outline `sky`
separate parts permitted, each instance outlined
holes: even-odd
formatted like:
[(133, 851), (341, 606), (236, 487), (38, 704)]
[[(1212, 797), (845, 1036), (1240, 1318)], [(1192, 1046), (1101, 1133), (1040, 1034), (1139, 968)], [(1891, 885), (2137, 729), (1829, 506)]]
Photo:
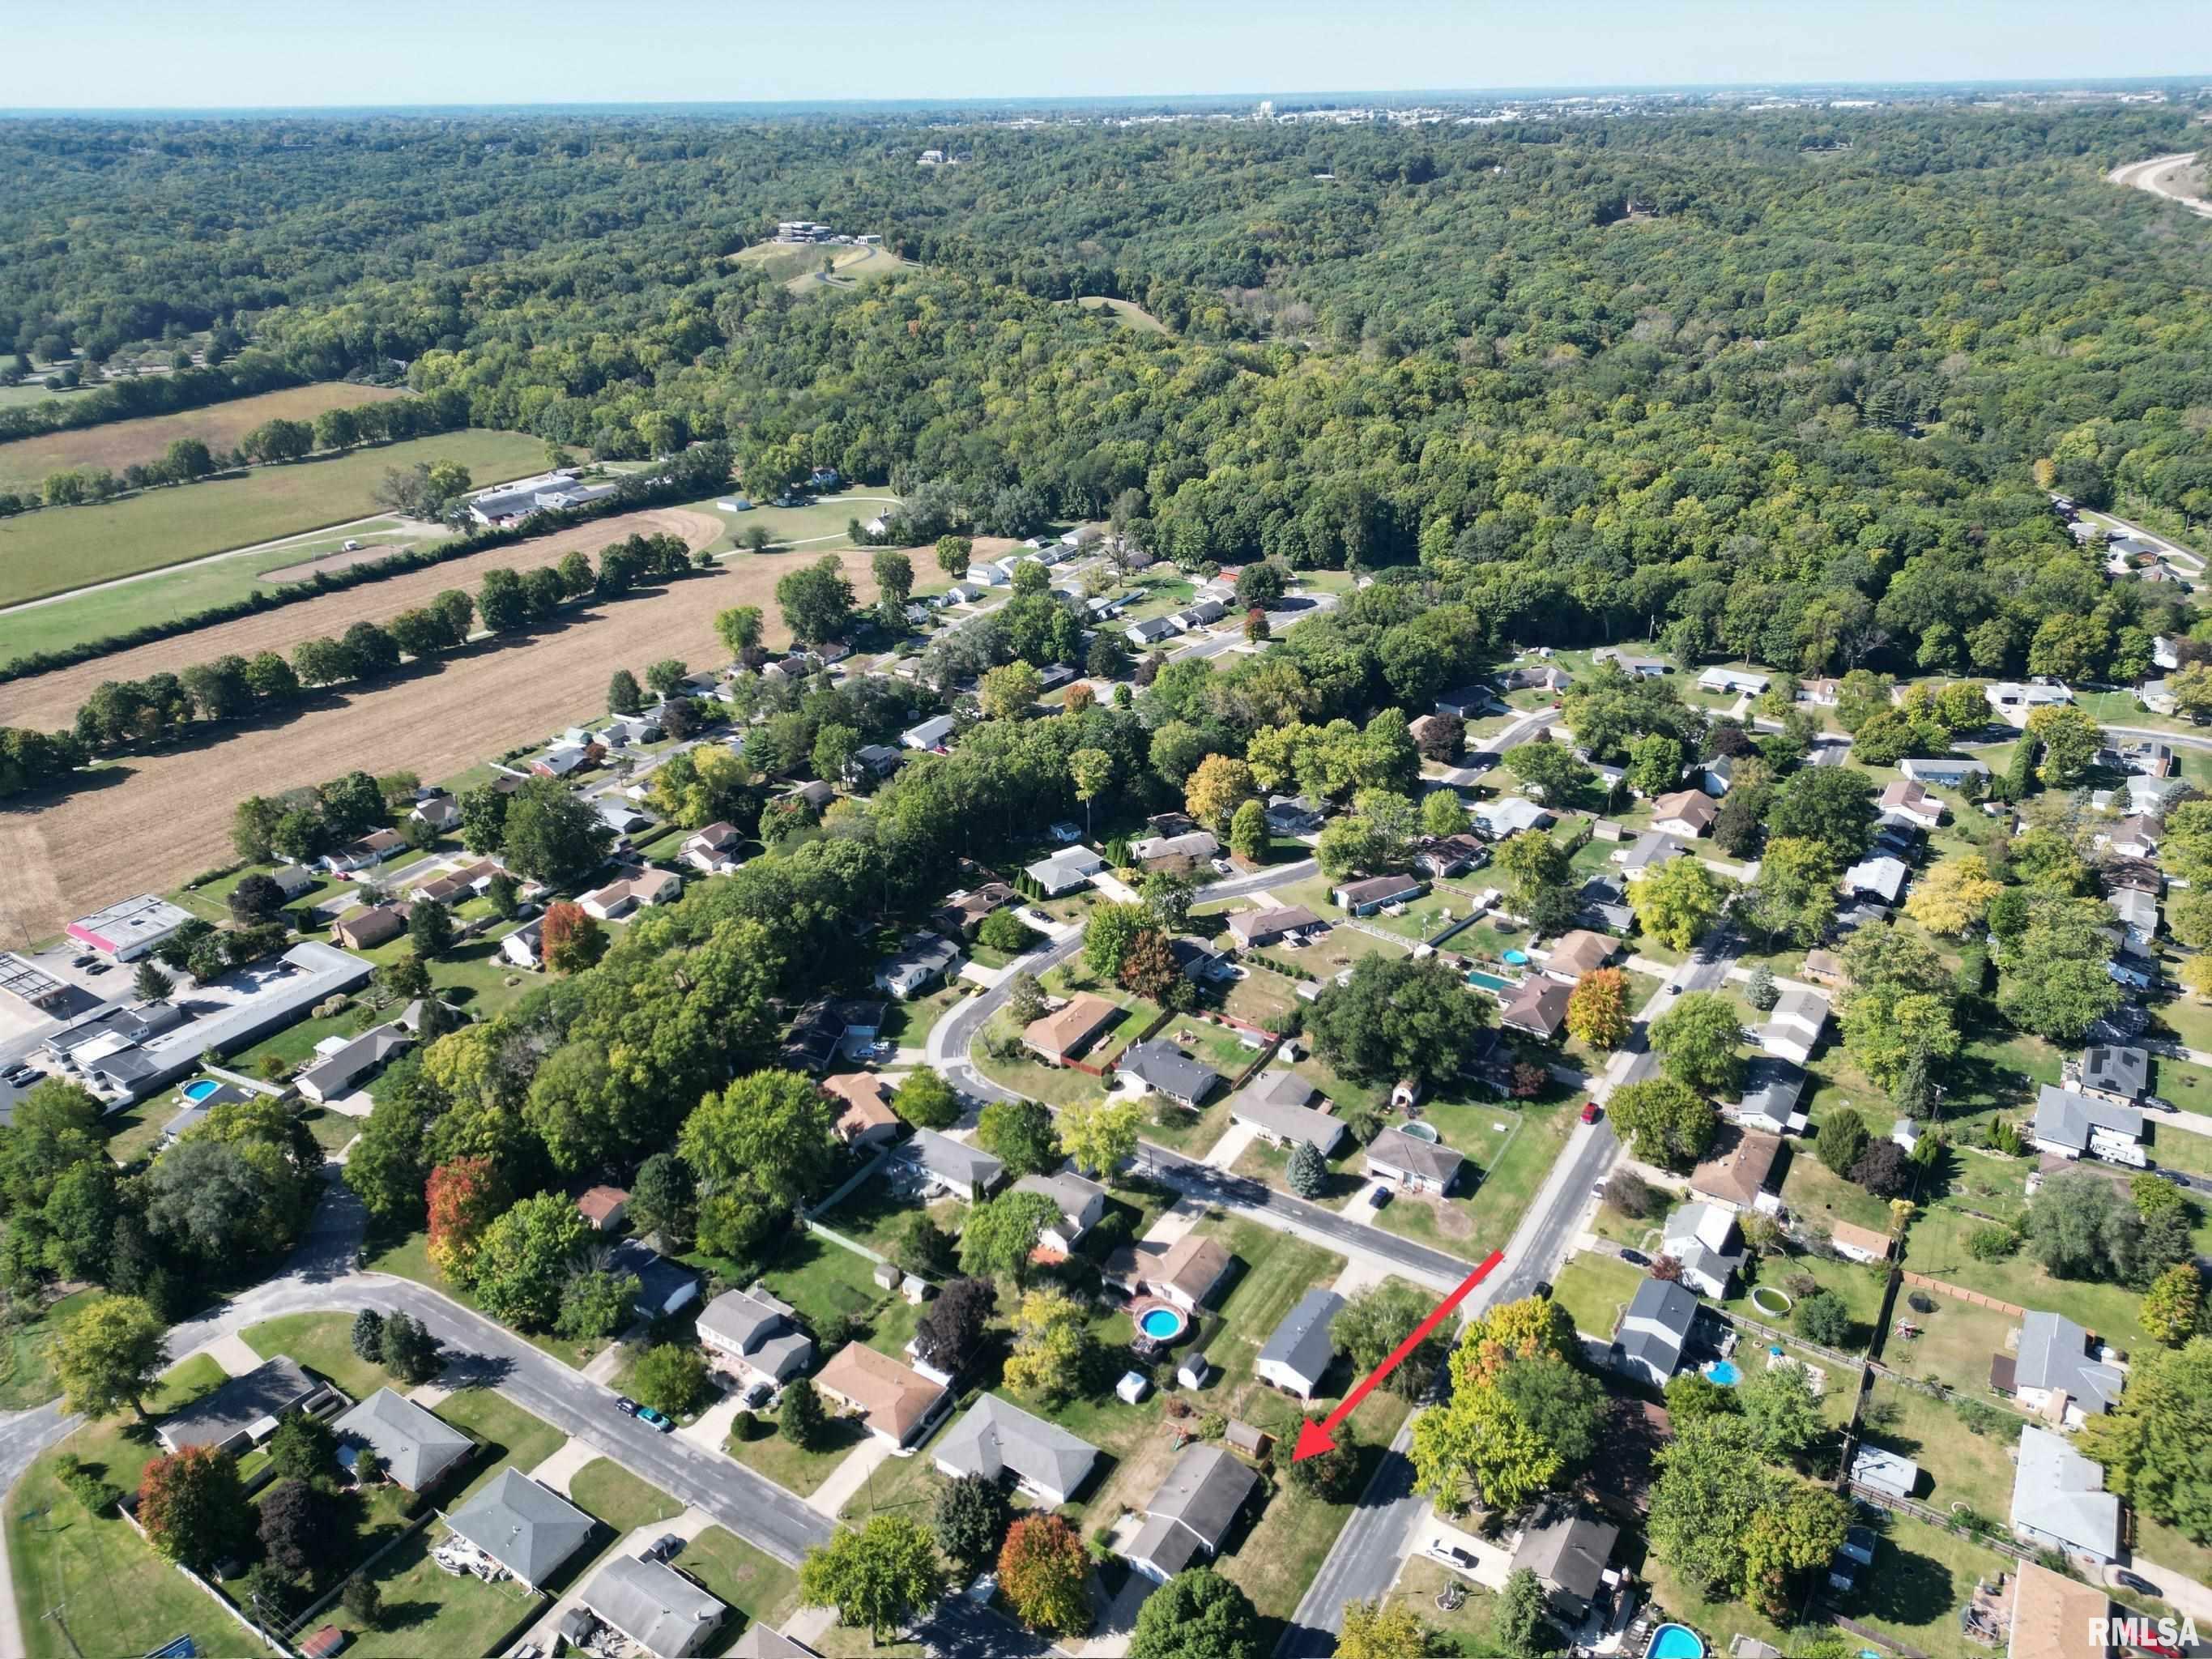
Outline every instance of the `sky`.
[(717, 102), (1157, 95), (1536, 87), (2121, 78), (2212, 72), (2203, 0), (31, 0), (9, 9), (7, 49), (16, 69), (0, 94), (6, 108), (212, 108), (535, 103)]

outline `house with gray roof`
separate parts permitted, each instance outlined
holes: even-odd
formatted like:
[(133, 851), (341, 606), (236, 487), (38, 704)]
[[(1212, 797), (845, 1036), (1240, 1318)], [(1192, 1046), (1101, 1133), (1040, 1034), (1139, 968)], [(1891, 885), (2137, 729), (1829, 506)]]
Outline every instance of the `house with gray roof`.
[(2063, 1435), (2030, 1424), (2021, 1428), (2010, 1514), (2013, 1531), (2028, 1544), (2087, 1557), (2100, 1565), (2112, 1562), (2119, 1555), (2123, 1530), (2119, 1498), (2105, 1490), (2103, 1467), (2081, 1455)]
[(2040, 1086), (2032, 1136), (2039, 1150), (2071, 1160), (2086, 1156), (2140, 1169), (2147, 1166), (2147, 1155), (2142, 1146), (2143, 1118), (2139, 1111), (2077, 1091), (2046, 1085)]
[(1146, 1505), (1146, 1520), (1126, 1552), (1131, 1565), (1156, 1583), (1164, 1583), (1194, 1562), (1209, 1560), (1218, 1554), (1241, 1513), (1261, 1485), (1258, 1474), (1227, 1451), (1203, 1441), (1194, 1441), (1183, 1452)]
[(950, 1478), (978, 1474), (997, 1480), (1011, 1474), (1016, 1485), (1048, 1509), (1066, 1502), (1089, 1479), (1101, 1454), (1097, 1449), (1065, 1429), (1037, 1417), (994, 1395), (986, 1395), (946, 1431), (932, 1451), (937, 1467)]
[(445, 1516), (449, 1529), (505, 1568), (526, 1587), (538, 1591), (589, 1537), (594, 1523), (590, 1517), (554, 1492), (508, 1465), (465, 1503)]
[(1759, 1045), (1769, 1055), (1778, 1055), (1802, 1066), (1808, 1062), (1825, 1030), (1830, 1014), (1830, 1000), (1826, 993), (1808, 986), (1792, 983), (1785, 986), (1759, 1034)]
[(2157, 896), (2134, 888), (2119, 888), (2110, 894), (2106, 902), (2124, 931), (2127, 944), (2136, 951), (2150, 951), (2161, 927), (2160, 906)]
[(1208, 1097), (1222, 1081), (1220, 1075), (1167, 1042), (1152, 1039), (1132, 1044), (1121, 1053), (1115, 1063), (1120, 1079), (1154, 1091), (1188, 1108), (1195, 1108)]
[(295, 1087), (308, 1099), (319, 1103), (349, 1094), (358, 1084), (413, 1044), (414, 1037), (395, 1022), (379, 1025), (336, 1049), (295, 1079)]
[(1348, 1133), (1342, 1121), (1310, 1104), (1318, 1095), (1311, 1083), (1285, 1066), (1273, 1066), (1237, 1091), (1230, 1103), (1231, 1122), (1248, 1126), (1269, 1143), (1281, 1147), (1304, 1142), (1313, 1145), (1324, 1157), (1333, 1154)]
[(904, 938), (900, 951), (880, 965), (873, 976), (874, 986), (902, 1001), (923, 994), (947, 976), (960, 960), (961, 952), (956, 945), (936, 933), (918, 932)]
[(1898, 903), (1910, 876), (1909, 868), (1896, 857), (1882, 856), (1867, 859), (1851, 866), (1840, 878), (1838, 890), (1844, 896), (1887, 905)]
[(1946, 787), (1958, 787), (1971, 779), (1983, 779), (1990, 776), (1990, 767), (1982, 761), (1966, 758), (1914, 757), (1902, 760), (1899, 767), (1905, 777), (1924, 785), (1930, 784)]
[(1045, 1227), (1038, 1238), (1041, 1247), (1066, 1255), (1073, 1254), (1092, 1227), (1103, 1217), (1107, 1198), (1104, 1188), (1068, 1169), (1050, 1174), (1026, 1174), (1014, 1182), (1015, 1191), (1035, 1193), (1051, 1200), (1059, 1212), (1057, 1219)]
[(1680, 1282), (1717, 1300), (1726, 1297), (1730, 1279), (1742, 1267), (1745, 1253), (1738, 1235), (1736, 1212), (1718, 1205), (1697, 1200), (1680, 1206), (1668, 1218), (1663, 1231), (1662, 1253), (1681, 1265)]
[(819, 1659), (817, 1650), (778, 1632), (763, 1621), (757, 1621), (749, 1626), (729, 1653), (726, 1659)]
[(1909, 1499), (1915, 1496), (1922, 1470), (1916, 1462), (1887, 1449), (1863, 1444), (1856, 1451), (1850, 1472), (1850, 1482), (1892, 1498)]
[(623, 1240), (608, 1255), (606, 1268), (617, 1275), (635, 1274), (641, 1286), (633, 1307), (639, 1316), (655, 1320), (680, 1311), (700, 1296), (700, 1276), (689, 1267), (660, 1254), (635, 1237)]
[(1364, 1150), (1368, 1173), (1410, 1190), (1447, 1194), (1456, 1180), (1465, 1160), (1461, 1153), (1438, 1140), (1431, 1140), (1409, 1133), (1405, 1127), (1394, 1124), (1383, 1129)]
[(1492, 841), (1502, 841), (1526, 830), (1549, 827), (1554, 820), (1554, 814), (1523, 797), (1513, 796), (1477, 804), (1472, 810), (1473, 821)]
[(1681, 1284), (1647, 1278), (1639, 1284), (1613, 1336), (1613, 1362), (1617, 1368), (1662, 1389), (1680, 1368), (1700, 1307), (1696, 1295)]
[(813, 1366), (817, 1352), (812, 1338), (797, 1324), (794, 1310), (757, 1285), (748, 1291), (727, 1291), (706, 1305), (697, 1316), (696, 1331), (710, 1358), (744, 1376), (779, 1385)]
[(607, 1561), (584, 1588), (579, 1598), (581, 1605), (657, 1659), (684, 1659), (704, 1650), (726, 1619), (728, 1607), (691, 1578), (659, 1561), (619, 1554)]
[(331, 1426), (341, 1444), (372, 1453), (386, 1476), (410, 1492), (426, 1492), (472, 1451), (475, 1443), (468, 1434), (445, 1423), (434, 1413), (386, 1387), (377, 1390), (335, 1420)]
[(1094, 850), (1079, 845), (1065, 848), (1026, 867), (1025, 874), (1036, 884), (1046, 897), (1057, 897), (1088, 884), (1091, 877), (1106, 867), (1104, 859)]
[(904, 748), (920, 750), (939, 750), (950, 741), (955, 732), (955, 721), (951, 715), (939, 715), (920, 722), (902, 733), (900, 742)]
[(2011, 1396), (2023, 1407), (2066, 1429), (2079, 1429), (2090, 1416), (2106, 1413), (2117, 1403), (2125, 1385), (2125, 1371), (2102, 1358), (2103, 1348), (2081, 1325), (2057, 1313), (2031, 1310), (2022, 1316), (2015, 1353), (1992, 1355), (1991, 1387)]
[(1005, 1176), (1005, 1166), (1000, 1160), (982, 1150), (926, 1128), (918, 1128), (908, 1144), (908, 1151), (932, 1181), (951, 1195), (972, 1203), (988, 1195)]
[(1514, 1547), (1511, 1566), (1531, 1571), (1552, 1597), (1578, 1620), (1588, 1616), (1589, 1608), (1599, 1594), (1620, 1534), (1618, 1527), (1595, 1518), (1567, 1501), (1548, 1499), (1522, 1530)]
[(2067, 1084), (2077, 1091), (2121, 1108), (2130, 1108), (2148, 1091), (2149, 1079), (2149, 1056), (2148, 1049), (2137, 1045), (2099, 1043), (2087, 1047), (2077, 1062), (2069, 1063)]
[(1345, 1305), (1345, 1299), (1328, 1288), (1312, 1287), (1278, 1326), (1260, 1352), (1255, 1369), (1258, 1379), (1308, 1401), (1317, 1393), (1335, 1352), (1330, 1333), (1331, 1322)]
[(278, 1355), (245, 1374), (234, 1376), (162, 1419), (155, 1431), (165, 1449), (173, 1453), (196, 1447), (237, 1452), (268, 1438), (283, 1416), (302, 1408), (327, 1389), (289, 1356)]
[(1777, 1134), (1804, 1133), (1808, 1127), (1808, 1115), (1798, 1109), (1806, 1082), (1806, 1074), (1795, 1062), (1763, 1054), (1750, 1057), (1744, 1066), (1741, 1097), (1723, 1105), (1724, 1114), (1744, 1127)]
[(1656, 830), (1648, 830), (1639, 835), (1632, 843), (1612, 854), (1613, 860), (1620, 866), (1627, 881), (1638, 882), (1652, 869), (1675, 858), (1686, 855), (1687, 850), (1677, 838)]

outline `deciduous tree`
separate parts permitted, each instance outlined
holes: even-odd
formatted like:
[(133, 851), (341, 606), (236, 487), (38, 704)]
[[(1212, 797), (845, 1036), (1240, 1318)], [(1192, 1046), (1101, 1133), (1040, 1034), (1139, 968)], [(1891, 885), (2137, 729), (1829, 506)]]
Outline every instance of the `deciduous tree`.
[(1577, 981), (1567, 1004), (1566, 1022), (1570, 1036), (1594, 1048), (1610, 1053), (1627, 1040), (1631, 1024), (1627, 1002), (1628, 986), (1626, 974), (1618, 969), (1601, 968), (1584, 974)]
[(255, 1511), (247, 1498), (234, 1456), (209, 1446), (191, 1446), (173, 1455), (156, 1456), (144, 1468), (138, 1491), (137, 1521), (162, 1555), (204, 1575), (218, 1561), (242, 1548), (254, 1532)]
[(101, 1295), (81, 1305), (58, 1330), (51, 1344), (51, 1359), (68, 1409), (95, 1419), (108, 1416), (127, 1404), (142, 1420), (145, 1416), (143, 1400), (167, 1364), (166, 1328), (146, 1302), (131, 1296)]
[(1648, 871), (1644, 879), (1628, 885), (1628, 902), (1642, 929), (1655, 939), (1673, 950), (1687, 951), (1721, 914), (1726, 894), (1720, 880), (1692, 856), (1669, 860)]
[(1741, 1086), (1742, 1064), (1740, 1050), (1742, 1039), (1741, 1018), (1731, 999), (1718, 993), (1694, 992), (1680, 996), (1650, 1027), (1651, 1047), (1662, 1056), (1667, 1076), (1711, 1099), (1734, 1098)]
[(1015, 1521), (1008, 1530), (998, 1559), (998, 1581), (1012, 1610), (1026, 1627), (1066, 1635), (1087, 1630), (1092, 1621), (1087, 1589), (1091, 1561), (1080, 1537), (1066, 1522), (1053, 1513), (1030, 1513)]
[(1692, 1089), (1672, 1078), (1659, 1077), (1623, 1085), (1613, 1091), (1607, 1104), (1616, 1130), (1628, 1137), (1638, 1158), (1683, 1168), (1705, 1154), (1718, 1128), (1718, 1114), (1711, 1103)]

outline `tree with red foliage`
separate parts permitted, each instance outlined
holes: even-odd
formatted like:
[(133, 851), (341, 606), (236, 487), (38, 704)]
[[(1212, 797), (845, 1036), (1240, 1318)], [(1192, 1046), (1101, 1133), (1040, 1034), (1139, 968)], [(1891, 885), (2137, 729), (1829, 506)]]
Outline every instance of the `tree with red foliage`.
[(1683, 1273), (1683, 1263), (1673, 1255), (1661, 1255), (1651, 1263), (1649, 1277), (1668, 1282), (1680, 1282)]
[(1086, 1589), (1091, 1564), (1088, 1554), (1076, 1530), (1057, 1515), (1032, 1513), (1013, 1522), (1000, 1550), (998, 1566), (999, 1584), (1010, 1606), (1026, 1626), (1067, 1635), (1088, 1629), (1092, 1618)]
[(604, 953), (607, 940), (599, 923), (574, 902), (558, 901), (548, 907), (541, 925), (541, 956), (546, 968), (557, 973), (570, 974), (594, 966)]
[(428, 1255), (447, 1278), (465, 1285), (470, 1282), (484, 1230), (507, 1207), (507, 1194), (490, 1158), (480, 1155), (459, 1158), (433, 1169), (426, 1185), (428, 1220)]
[(1533, 1099), (1543, 1094), (1550, 1081), (1550, 1074), (1544, 1066), (1525, 1060), (1515, 1062), (1511, 1069), (1509, 1089), (1510, 1097), (1518, 1100)]
[(138, 1492), (137, 1519), (158, 1550), (169, 1559), (204, 1574), (216, 1561), (238, 1552), (254, 1534), (254, 1514), (232, 1455), (200, 1445), (156, 1458), (146, 1466)]

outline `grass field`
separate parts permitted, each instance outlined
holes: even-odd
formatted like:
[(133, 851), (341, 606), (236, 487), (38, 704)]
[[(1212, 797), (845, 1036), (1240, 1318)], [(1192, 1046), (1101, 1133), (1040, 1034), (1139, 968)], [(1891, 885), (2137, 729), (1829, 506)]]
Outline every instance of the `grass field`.
[(246, 1328), (240, 1336), (264, 1359), (284, 1354), (334, 1382), (356, 1401), (388, 1385), (405, 1392), (382, 1368), (359, 1358), (351, 1346), (352, 1316), (343, 1313), (309, 1313), (277, 1317)]
[(1552, 1298), (1572, 1315), (1577, 1330), (1609, 1341), (1622, 1310), (1647, 1275), (1628, 1264), (1598, 1252), (1585, 1252), (1573, 1257), (1555, 1276)]
[(570, 1479), (569, 1495), (578, 1505), (621, 1534), (673, 1519), (683, 1512), (683, 1505), (610, 1460), (601, 1456), (586, 1464)]
[(47, 1307), (38, 1319), (10, 1328), (0, 1340), (0, 1411), (21, 1411), (38, 1406), (55, 1398), (60, 1390), (47, 1348), (52, 1335), (94, 1292), (84, 1291), (60, 1298)]
[[(769, 242), (755, 245), (731, 256), (736, 262), (760, 266), (796, 295), (832, 289), (854, 289), (915, 267), (884, 247)], [(830, 269), (823, 275), (825, 260)]]
[(1074, 304), (1087, 311), (1109, 313), (1120, 325), (1134, 331), (1166, 336), (1172, 332), (1169, 328), (1133, 301), (1102, 296), (1083, 296), (1075, 300), (1060, 303)]
[[(492, 1585), (472, 1576), (447, 1575), (429, 1558), (429, 1551), (444, 1534), (435, 1522), (414, 1534), (377, 1565), (368, 1575), (381, 1592), (382, 1611), (378, 1629), (366, 1630), (336, 1604), (328, 1610), (328, 1620), (353, 1634), (345, 1651), (373, 1659), (413, 1659), (414, 1655), (483, 1655), (542, 1604), (542, 1599), (511, 1581)], [(230, 1648), (204, 1648), (202, 1651), (227, 1652)], [(228, 1627), (235, 1644), (236, 1628)]]
[(158, 460), (178, 439), (198, 438), (218, 452), (234, 448), (247, 432), (273, 418), (309, 421), (328, 409), (356, 407), (404, 396), (404, 390), (338, 382), (325, 382), (280, 390), (193, 410), (110, 422), (0, 443), (0, 489), (35, 486), (54, 471), (100, 467), (119, 474), (126, 466)]
[(764, 1621), (773, 1627), (781, 1625), (796, 1606), (797, 1573), (720, 1527), (710, 1527), (685, 1546), (678, 1559), (681, 1567), (717, 1597), (744, 1615), (743, 1621), (727, 1620), (720, 1636), (732, 1639), (748, 1624)]
[(374, 514), (373, 488), (386, 470), (444, 459), (459, 461), (481, 483), (521, 476), (544, 464), (543, 441), (524, 434), (471, 429), (250, 471), (242, 477), (161, 490), (107, 504), (44, 510), (0, 521), (0, 605), (33, 599)]

